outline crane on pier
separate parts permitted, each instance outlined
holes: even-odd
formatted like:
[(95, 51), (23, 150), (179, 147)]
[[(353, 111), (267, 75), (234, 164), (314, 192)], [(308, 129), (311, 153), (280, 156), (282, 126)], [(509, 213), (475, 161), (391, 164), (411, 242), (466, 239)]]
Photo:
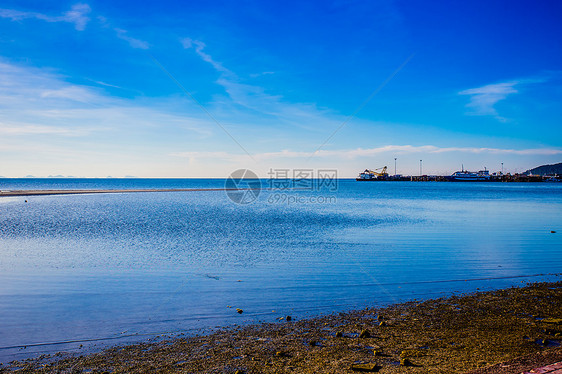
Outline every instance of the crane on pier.
[(367, 169), (363, 172), (359, 174), (358, 178), (355, 179), (358, 180), (383, 180), (387, 178), (388, 176), (387, 170), (387, 166), (383, 166), (385, 167), (378, 168), (373, 170)]

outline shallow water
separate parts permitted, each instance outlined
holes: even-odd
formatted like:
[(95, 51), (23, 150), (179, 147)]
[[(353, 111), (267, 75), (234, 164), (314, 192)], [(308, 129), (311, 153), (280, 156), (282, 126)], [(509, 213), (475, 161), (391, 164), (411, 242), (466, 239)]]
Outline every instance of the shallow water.
[[(562, 186), (551, 184), (391, 182), (363, 183), (340, 179), (337, 191), (280, 191), (262, 191), (256, 203), (245, 205), (233, 204), (223, 191), (51, 196), (0, 198), (0, 362), (63, 350), (77, 352), (84, 349), (141, 340), (167, 333), (191, 333), (217, 326), (275, 320), (289, 314), (296, 318), (409, 300), (444, 296), (453, 293), (520, 285), (524, 282), (558, 278), (550, 274), (562, 273)], [(223, 188), (224, 180), (106, 179), (8, 179), (0, 180), (0, 189)], [(245, 310), (240, 316), (234, 308)], [(67, 344), (42, 344), (73, 341)]]

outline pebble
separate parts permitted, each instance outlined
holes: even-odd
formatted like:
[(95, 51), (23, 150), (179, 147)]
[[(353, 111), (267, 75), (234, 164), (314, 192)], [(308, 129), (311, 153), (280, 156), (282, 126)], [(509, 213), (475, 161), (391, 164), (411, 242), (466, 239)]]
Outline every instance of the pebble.
[(362, 364), (352, 364), (350, 368), (350, 369), (354, 371), (365, 372), (376, 372), (381, 367), (374, 363), (364, 363)]
[(286, 321), (291, 321), (292, 319), (292, 317), (290, 316), (286, 316), (285, 320), (286, 318)]
[(411, 362), (408, 358), (401, 358), (400, 363), (401, 366), (413, 366)]
[(343, 337), (343, 333), (341, 331), (337, 331), (335, 336), (338, 338), (339, 338)]
[(365, 329), (363, 330), (362, 330), (359, 336), (359, 338), (370, 338), (371, 336), (370, 332), (368, 331), (370, 330)]
[(239, 308), (236, 308), (237, 313), (242, 314), (243, 312), (243, 310)]

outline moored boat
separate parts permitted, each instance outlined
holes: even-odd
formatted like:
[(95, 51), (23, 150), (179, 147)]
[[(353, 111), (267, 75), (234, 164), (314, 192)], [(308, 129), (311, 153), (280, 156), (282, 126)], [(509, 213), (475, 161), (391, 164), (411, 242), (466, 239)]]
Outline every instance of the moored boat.
[(491, 177), (488, 170), (484, 169), (477, 172), (471, 172), (466, 170), (465, 171), (463, 167), (461, 171), (457, 171), (451, 175), (450, 179), (453, 181), (490, 181)]
[[(360, 173), (356, 179), (356, 181), (376, 181), (385, 180), (388, 178), (387, 167), (385, 166), (381, 168), (373, 170), (366, 169), (364, 172)], [(379, 172), (375, 171), (377, 170), (382, 170)]]

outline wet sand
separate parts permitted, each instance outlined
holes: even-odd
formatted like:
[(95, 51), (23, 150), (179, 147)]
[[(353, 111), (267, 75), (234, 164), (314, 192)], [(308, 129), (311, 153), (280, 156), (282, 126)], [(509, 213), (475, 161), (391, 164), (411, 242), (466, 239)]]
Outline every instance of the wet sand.
[(560, 345), (562, 329), (562, 282), (530, 284), (525, 287), (463, 295), (420, 302), (414, 301), (383, 308), (366, 309), (302, 320), (295, 316), (279, 318), (279, 322), (225, 329), (209, 335), (179, 338), (153, 343), (145, 343), (113, 348), (99, 353), (79, 355), (59, 354), (38, 359), (12, 363), (12, 367), (0, 366), (0, 372), (38, 373), (144, 373), (148, 372), (177, 373), (344, 373), (361, 372), (398, 373), (519, 373), (562, 360)]
[(183, 189), (124, 189), (80, 190), (22, 190), (0, 191), (0, 197), (5, 196), (29, 196), (52, 195), (86, 194), (120, 193), (156, 192), (184, 192), (207, 191), (236, 191), (239, 189), (215, 188), (185, 188)]

